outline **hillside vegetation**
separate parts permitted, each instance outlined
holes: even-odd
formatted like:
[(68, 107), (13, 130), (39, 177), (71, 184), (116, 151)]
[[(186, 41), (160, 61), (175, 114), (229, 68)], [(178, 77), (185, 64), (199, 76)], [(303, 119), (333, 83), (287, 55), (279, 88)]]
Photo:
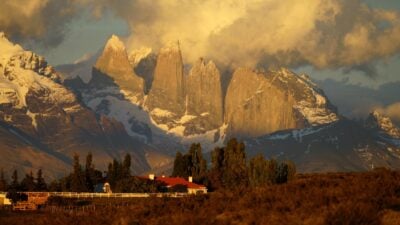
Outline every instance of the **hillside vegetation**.
[[(73, 211), (67, 210), (52, 212), (48, 208), (34, 213), (19, 213), (3, 211), (0, 215), (0, 224), (14, 225), (23, 224), (58, 224), (62, 225), (79, 224), (93, 225), (110, 224), (193, 224), (308, 224), (312, 225), (333, 224), (393, 225), (400, 223), (400, 172), (381, 169), (363, 173), (340, 173), (301, 175), (297, 175), (295, 179), (284, 184), (270, 184), (262, 186), (237, 188), (232, 190), (220, 189), (210, 194), (176, 199), (172, 198), (154, 198), (132, 199), (124, 202), (120, 200), (98, 200), (85, 199), (85, 204), (98, 206), (94, 209), (87, 211), (77, 210)], [(83, 203), (80, 199), (76, 204)]]

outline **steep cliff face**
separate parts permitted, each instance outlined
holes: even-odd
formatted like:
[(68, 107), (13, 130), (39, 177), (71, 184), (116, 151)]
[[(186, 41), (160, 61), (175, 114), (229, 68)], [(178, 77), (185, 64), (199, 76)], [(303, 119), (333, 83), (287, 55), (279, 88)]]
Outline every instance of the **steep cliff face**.
[(296, 165), (298, 172), (320, 172), (343, 171), (367, 171), (379, 167), (383, 167), (396, 169), (400, 169), (400, 146), (394, 144), (397, 139), (390, 140), (376, 137), (376, 132), (364, 128), (361, 124), (345, 119), (341, 120), (328, 124), (300, 129), (281, 131), (268, 135), (252, 138), (246, 140), (246, 147), (248, 147), (248, 158), (260, 153), (269, 158), (275, 158), (279, 160), (292, 160)]
[(204, 60), (200, 59), (192, 68), (187, 78), (186, 85), (186, 114), (195, 116), (196, 117), (187, 124), (185, 132), (188, 134), (201, 133), (218, 128), (223, 124), (223, 102), (221, 84), (221, 76), (215, 64), (211, 61), (206, 64)]
[[(107, 162), (115, 158), (119, 158), (119, 151), (129, 152), (137, 159), (142, 158), (135, 167), (135, 171), (142, 171), (148, 168), (144, 156), (144, 146), (133, 143), (132, 139), (118, 122), (104, 118), (98, 120), (97, 115), (83, 105), (73, 92), (63, 86), (60, 82), (60, 76), (42, 57), (28, 51), (24, 51), (21, 47), (12, 44), (3, 36), (0, 40), (0, 88), (0, 123), (18, 137), (29, 142), (31, 146), (41, 150), (43, 154), (50, 154), (67, 163), (74, 152), (84, 155), (90, 151), (95, 155), (95, 160), (101, 168), (105, 168)], [(115, 133), (116, 129), (110, 130), (109, 127), (120, 127), (118, 134), (113, 137), (109, 133)], [(7, 149), (0, 149), (0, 151), (7, 151)], [(44, 169), (48, 166), (42, 165)], [(18, 154), (19, 150), (14, 152)], [(32, 164), (38, 165), (38, 162)]]
[(295, 101), (292, 96), (272, 84), (265, 74), (242, 68), (236, 70), (228, 87), (225, 103), (225, 123), (229, 124), (228, 133), (233, 136), (245, 137), (247, 136), (254, 137), (280, 130), (300, 127), (305, 125), (297, 117), (292, 107)]
[(339, 120), (335, 110), (324, 96), (321, 90), (317, 89), (306, 77), (299, 76), (285, 69), (277, 71), (260, 72), (244, 68), (239, 68), (235, 72), (229, 85), (225, 99), (225, 123), (228, 124), (228, 132), (230, 136), (249, 137), (255, 137), (281, 130), (297, 128), (301, 128), (307, 126), (324, 124)]
[(98, 72), (102, 73), (112, 79), (129, 98), (136, 98), (136, 101), (142, 101), (144, 93), (145, 84), (143, 79), (135, 74), (133, 69), (129, 61), (127, 53), (124, 45), (120, 39), (117, 36), (113, 35), (108, 41), (105, 46), (104, 51), (98, 59), (94, 67), (95, 68), (94, 73)]
[(136, 49), (130, 52), (129, 55), (129, 60), (134, 69), (135, 73), (139, 76), (143, 78), (145, 81), (145, 93), (146, 95), (150, 91), (154, 76), (154, 71), (157, 61), (157, 56), (153, 51), (152, 49), (148, 48), (139, 48), (141, 49)]
[(370, 114), (367, 119), (365, 124), (366, 128), (377, 132), (387, 137), (387, 138), (400, 139), (400, 129), (396, 127), (393, 123), (390, 118), (383, 115), (376, 111), (375, 111), (371, 113)]
[[(152, 118), (158, 123), (167, 123), (172, 119), (181, 117), (185, 111), (185, 100), (184, 79), (182, 55), (178, 43), (174, 43), (161, 49), (158, 56), (154, 74), (154, 78), (151, 89), (147, 98), (145, 105), (151, 114)], [(169, 123), (168, 126), (173, 125)]]

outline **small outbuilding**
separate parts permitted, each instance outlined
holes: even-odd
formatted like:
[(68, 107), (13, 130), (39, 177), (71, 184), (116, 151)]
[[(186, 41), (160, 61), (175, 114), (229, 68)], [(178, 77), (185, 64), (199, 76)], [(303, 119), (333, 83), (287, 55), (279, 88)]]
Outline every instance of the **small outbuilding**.
[(107, 193), (111, 194), (112, 192), (110, 184), (107, 182), (103, 183), (100, 183), (95, 186), (94, 191), (96, 193)]
[(7, 193), (3, 192), (0, 192), (0, 205), (10, 205), (12, 204), (11, 200), (6, 197)]
[(207, 188), (203, 185), (197, 184), (193, 182), (193, 178), (189, 176), (188, 180), (185, 179), (181, 177), (164, 177), (166, 176), (157, 177), (153, 174), (150, 174), (148, 178), (148, 179), (157, 181), (164, 184), (166, 189), (170, 190), (174, 188), (179, 186), (182, 187), (186, 187), (187, 191), (187, 193), (192, 194), (206, 194), (207, 192)]

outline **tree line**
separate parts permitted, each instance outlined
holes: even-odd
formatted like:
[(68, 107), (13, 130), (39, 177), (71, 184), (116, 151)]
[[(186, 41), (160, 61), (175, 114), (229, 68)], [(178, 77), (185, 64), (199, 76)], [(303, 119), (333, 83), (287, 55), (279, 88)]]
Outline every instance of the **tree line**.
[[(208, 166), (202, 152), (202, 147), (198, 142), (191, 145), (187, 153), (184, 154), (178, 151), (175, 157), (172, 175), (174, 177), (182, 177), (186, 179), (191, 176), (194, 182), (206, 185), (211, 190), (216, 190), (221, 188), (228, 189), (232, 189), (242, 187), (254, 187), (275, 184), (281, 184), (293, 179), (296, 173), (296, 168), (293, 162), (289, 161), (284, 161), (280, 162), (275, 159), (267, 159), (260, 154), (248, 160), (246, 156), (245, 147), (244, 143), (234, 138), (227, 142), (226, 146), (222, 147), (216, 147), (211, 153), (211, 165)], [(144, 178), (132, 176), (131, 171), (131, 156), (127, 153), (122, 161), (114, 160), (108, 164), (107, 171), (103, 172), (94, 167), (92, 154), (88, 152), (84, 166), (80, 162), (80, 158), (78, 154), (74, 154), (73, 159), (73, 169), (71, 173), (59, 179), (54, 180), (48, 185), (43, 178), (42, 169), (38, 170), (35, 178), (31, 172), (25, 176), (20, 183), (16, 169), (12, 175), (10, 184), (7, 184), (2, 169), (0, 175), (0, 191), (44, 191), (67, 192), (94, 192), (97, 184), (108, 182), (113, 192), (123, 193), (124, 192), (158, 192), (165, 191), (161, 183)]]
[(29, 191), (42, 192), (46, 191), (55, 192), (95, 192), (96, 186), (100, 184), (99, 191), (102, 191), (102, 186), (105, 182), (109, 183), (113, 192), (134, 192), (138, 193), (147, 192), (159, 192), (162, 188), (162, 184), (150, 180), (132, 176), (131, 171), (131, 155), (127, 153), (121, 162), (114, 158), (108, 165), (107, 171), (103, 172), (95, 168), (93, 161), (93, 157), (92, 153), (87, 153), (84, 166), (80, 162), (80, 158), (79, 154), (74, 154), (73, 159), (72, 171), (67, 175), (59, 179), (55, 179), (49, 184), (46, 183), (41, 169), (38, 170), (36, 178), (30, 173), (25, 175), (25, 177), (20, 183), (17, 170), (14, 171), (11, 177), (11, 183), (9, 184), (6, 179), (3, 170), (0, 171), (0, 191), (15, 192), (22, 192)]
[(32, 171), (29, 173), (25, 174), (25, 177), (21, 180), (23, 181), (19, 182), (18, 174), (18, 170), (14, 170), (11, 176), (11, 182), (9, 183), (7, 182), (3, 169), (1, 169), (0, 172), (0, 190), (1, 192), (10, 191), (47, 191), (48, 189), (47, 183), (45, 181), (43, 177), (43, 174), (41, 169), (37, 170), (36, 177), (34, 176)]
[(175, 158), (173, 170), (173, 176), (177, 176), (186, 178), (192, 176), (194, 181), (206, 185), (212, 190), (222, 188), (229, 189), (249, 186), (254, 187), (272, 184), (281, 184), (293, 179), (296, 173), (296, 168), (293, 162), (289, 161), (284, 161), (280, 162), (275, 159), (268, 160), (261, 154), (257, 155), (249, 160), (247, 160), (244, 143), (234, 138), (227, 142), (226, 146), (215, 148), (211, 153), (211, 167), (207, 169), (207, 163), (202, 154), (202, 149), (200, 143), (192, 144), (188, 152), (184, 154), (177, 152)]

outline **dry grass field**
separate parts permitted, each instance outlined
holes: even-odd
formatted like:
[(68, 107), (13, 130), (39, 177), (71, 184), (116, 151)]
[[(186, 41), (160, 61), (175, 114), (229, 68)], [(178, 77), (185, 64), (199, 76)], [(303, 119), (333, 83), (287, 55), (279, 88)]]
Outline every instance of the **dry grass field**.
[[(50, 224), (67, 225), (81, 224), (90, 225), (104, 225), (175, 224), (189, 224), (193, 225), (214, 224), (273, 224), (342, 225), (380, 225), (391, 225), (400, 224), (400, 172), (396, 172), (384, 170), (377, 170), (372, 172), (362, 173), (342, 173), (298, 175), (296, 179), (286, 184), (280, 185), (273, 185), (257, 188), (235, 188), (235, 190), (220, 190), (206, 195), (181, 198), (147, 198), (124, 200), (79, 199), (65, 201), (58, 199), (51, 200), (46, 208), (35, 212), (26, 213), (5, 211), (0, 212), (0, 224), (5, 225)], [(60, 210), (52, 212), (50, 204)], [(67, 209), (74, 206), (73, 210)]]

